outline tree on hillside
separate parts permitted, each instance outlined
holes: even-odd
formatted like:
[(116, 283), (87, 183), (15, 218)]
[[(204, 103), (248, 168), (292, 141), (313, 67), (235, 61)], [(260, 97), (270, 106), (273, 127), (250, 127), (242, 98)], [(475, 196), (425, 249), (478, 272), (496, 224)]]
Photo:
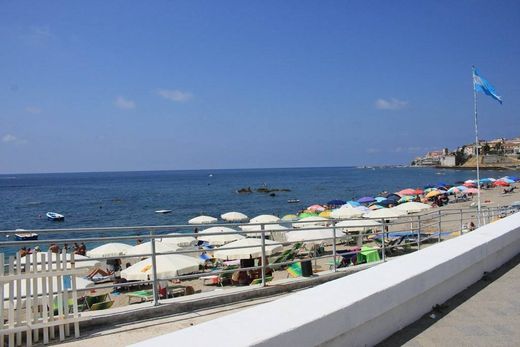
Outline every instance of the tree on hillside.
[(464, 164), (467, 160), (468, 159), (464, 152), (466, 147), (465, 145), (455, 151), (455, 165), (459, 166)]
[(487, 142), (481, 147), (481, 151), (480, 151), (482, 155), (485, 155), (489, 153), (491, 149), (488, 143)]
[(497, 142), (494, 147), (494, 151), (498, 154), (504, 154), (504, 143), (502, 142)]

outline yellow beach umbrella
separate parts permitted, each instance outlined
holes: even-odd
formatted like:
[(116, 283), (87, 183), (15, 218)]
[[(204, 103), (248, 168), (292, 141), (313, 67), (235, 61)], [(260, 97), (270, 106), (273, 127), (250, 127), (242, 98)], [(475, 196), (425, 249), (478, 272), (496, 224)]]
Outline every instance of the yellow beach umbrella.
[(331, 217), (331, 213), (332, 211), (330, 210), (326, 210), (322, 212), (319, 215), (320, 217), (329, 218)]
[(437, 190), (433, 191), (431, 191), (424, 197), (429, 198), (434, 197), (439, 195), (443, 193), (442, 192)]

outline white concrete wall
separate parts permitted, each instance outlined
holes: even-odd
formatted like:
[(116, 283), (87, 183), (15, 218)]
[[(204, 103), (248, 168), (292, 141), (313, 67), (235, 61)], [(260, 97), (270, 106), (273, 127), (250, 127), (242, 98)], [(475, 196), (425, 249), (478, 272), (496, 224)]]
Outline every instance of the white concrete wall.
[(176, 345), (211, 346), (314, 346), (318, 345), (337, 346), (362, 346), (375, 344), (418, 319), (436, 304), (440, 304), (480, 279), (485, 271), (492, 271), (520, 252), (520, 212), (506, 218), (478, 229), (468, 234), (393, 260), (358, 273), (246, 310), (140, 343), (135, 346), (164, 346), (174, 342)]

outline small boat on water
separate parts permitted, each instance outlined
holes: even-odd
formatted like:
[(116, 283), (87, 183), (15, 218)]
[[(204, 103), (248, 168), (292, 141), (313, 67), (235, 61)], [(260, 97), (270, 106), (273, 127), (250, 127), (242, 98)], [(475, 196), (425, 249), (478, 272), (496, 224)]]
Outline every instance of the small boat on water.
[(290, 203), (298, 203), (301, 201), (298, 199), (294, 198), (292, 199), (288, 199), (287, 202)]
[(47, 212), (46, 215), (49, 220), (56, 221), (63, 221), (65, 217), (62, 215), (58, 213), (52, 212)]
[(162, 210), (156, 210), (155, 213), (164, 214), (171, 213), (172, 211), (173, 210), (164, 209)]
[(33, 240), (37, 240), (39, 235), (35, 233), (26, 232), (24, 229), (16, 229), (15, 238), (15, 240), (20, 241), (26, 241)]

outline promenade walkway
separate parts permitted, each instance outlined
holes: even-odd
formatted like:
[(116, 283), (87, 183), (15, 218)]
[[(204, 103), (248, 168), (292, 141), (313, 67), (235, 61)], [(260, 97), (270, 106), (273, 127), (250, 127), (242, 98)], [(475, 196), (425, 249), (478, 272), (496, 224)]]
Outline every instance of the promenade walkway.
[(517, 256), (497, 270), (489, 274), (466, 290), (447, 301), (444, 305), (429, 313), (417, 321), (383, 341), (379, 346), (406, 346), (413, 347), (420, 346), (424, 347), (431, 346), (518, 346), (520, 342), (520, 291), (520, 255)]

